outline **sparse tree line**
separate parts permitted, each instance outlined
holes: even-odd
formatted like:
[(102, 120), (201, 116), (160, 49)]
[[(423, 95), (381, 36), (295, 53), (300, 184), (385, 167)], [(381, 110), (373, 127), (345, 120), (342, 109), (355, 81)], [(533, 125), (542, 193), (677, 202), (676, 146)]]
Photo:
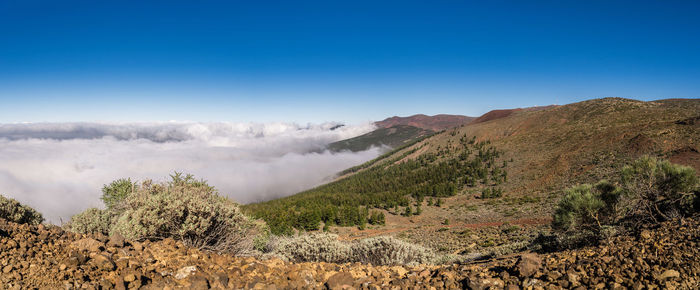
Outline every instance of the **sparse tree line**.
[(378, 225), (384, 224), (384, 214), (373, 209), (382, 209), (392, 214), (407, 216), (422, 214), (421, 204), (429, 197), (428, 206), (442, 206), (442, 198), (453, 196), (466, 187), (479, 187), (484, 188), (483, 198), (501, 197), (502, 190), (496, 187), (507, 180), (506, 166), (508, 162), (497, 163), (496, 160), (503, 154), (487, 141), (477, 142), (475, 138), (468, 138), (464, 134), (457, 145), (451, 143), (438, 147), (435, 153), (425, 153), (413, 159), (405, 158), (422, 147), (417, 147), (393, 157), (385, 156), (386, 162), (373, 166), (365, 165), (355, 175), (285, 198), (245, 206), (246, 210), (256, 217), (265, 220), (274, 234), (292, 234), (294, 230), (311, 231), (320, 229), (322, 224), (325, 230), (331, 225), (346, 226), (357, 226), (363, 230), (367, 224)]

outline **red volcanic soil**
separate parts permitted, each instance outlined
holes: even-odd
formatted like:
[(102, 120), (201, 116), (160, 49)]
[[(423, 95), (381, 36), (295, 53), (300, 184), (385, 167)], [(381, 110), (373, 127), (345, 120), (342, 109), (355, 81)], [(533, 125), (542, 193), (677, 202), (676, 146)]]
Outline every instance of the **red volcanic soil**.
[(396, 116), (380, 121), (374, 123), (381, 128), (387, 128), (399, 125), (406, 125), (434, 131), (444, 130), (466, 124), (475, 119), (474, 117), (459, 115), (449, 115), (443, 114), (431, 116), (420, 114), (407, 117), (400, 117)]
[(474, 120), (473, 123), (480, 123), (489, 121), (497, 119), (504, 118), (509, 116), (516, 111), (523, 110), (521, 109), (506, 109), (504, 110), (494, 110), (490, 111)]
[(483, 115), (473, 120), (472, 123), (480, 123), (507, 117), (516, 112), (523, 111), (535, 111), (542, 110), (554, 107), (557, 105), (551, 105), (549, 106), (541, 106), (525, 108), (494, 110), (490, 111)]

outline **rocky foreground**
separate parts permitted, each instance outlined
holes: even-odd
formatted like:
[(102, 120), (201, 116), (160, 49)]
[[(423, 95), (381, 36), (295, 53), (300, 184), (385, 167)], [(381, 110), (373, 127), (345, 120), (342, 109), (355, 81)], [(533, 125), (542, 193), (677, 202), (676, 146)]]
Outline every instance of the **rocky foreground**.
[(547, 254), (525, 254), (497, 260), (458, 265), (430, 266), (375, 266), (359, 264), (291, 263), (276, 259), (259, 259), (251, 257), (235, 257), (196, 250), (169, 239), (155, 242), (124, 241), (120, 236), (109, 237), (77, 235), (54, 226), (16, 224), (0, 220), (0, 287), (11, 289), (39, 288), (138, 289), (190, 288), (195, 289), (220, 288), (243, 288), (266, 289), (291, 288), (419, 289), (450, 288), (539, 289), (578, 288), (582, 289), (621, 288), (661, 288), (700, 289), (700, 223), (698, 217), (665, 223), (655, 228), (642, 231), (637, 237), (619, 237), (604, 246)]

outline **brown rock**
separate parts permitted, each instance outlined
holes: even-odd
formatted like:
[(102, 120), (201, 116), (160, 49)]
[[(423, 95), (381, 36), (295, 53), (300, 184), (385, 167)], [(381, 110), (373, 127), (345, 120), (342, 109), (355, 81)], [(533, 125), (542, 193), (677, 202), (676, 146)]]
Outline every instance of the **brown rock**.
[(640, 237), (645, 240), (648, 240), (652, 238), (652, 235), (650, 231), (648, 230), (642, 230), (640, 234)]
[(175, 278), (179, 280), (182, 279), (189, 277), (189, 276), (197, 271), (197, 267), (195, 266), (187, 266), (179, 269), (175, 275)]
[(504, 285), (503, 281), (497, 278), (486, 278), (470, 277), (467, 281), (467, 286), (471, 289), (502, 289)]
[(115, 269), (115, 265), (110, 258), (102, 254), (97, 254), (92, 258), (91, 262), (100, 269), (107, 271), (111, 271)]
[(522, 277), (531, 277), (541, 268), (542, 262), (541, 258), (535, 254), (531, 253), (527, 253), (521, 255), (516, 265), (516, 272)]
[(18, 247), (18, 244), (13, 240), (9, 240), (6, 244), (9, 249), (14, 249)]
[(132, 244), (135, 251), (139, 252), (143, 251), (143, 247), (142, 243), (138, 242), (131, 242), (131, 244)]
[(680, 277), (680, 273), (678, 271), (670, 269), (665, 271), (661, 274), (656, 276), (656, 279), (660, 281), (662, 281), (671, 278), (676, 278)]
[(199, 275), (194, 275), (188, 279), (186, 284), (188, 289), (209, 289), (209, 280), (203, 276)]
[(428, 271), (427, 269), (422, 271), (417, 275), (420, 277), (427, 277), (431, 275), (429, 274), (431, 274), (429, 270)]
[(131, 282), (135, 281), (137, 277), (132, 273), (127, 274), (123, 275), (123, 280), (126, 282)]
[(346, 288), (351, 287), (354, 281), (354, 279), (351, 274), (350, 274), (346, 272), (340, 272), (331, 276), (326, 283), (326, 287), (329, 289), (342, 289)]
[(405, 274), (409, 272), (403, 267), (399, 266), (394, 266), (390, 268), (398, 275), (399, 279), (400, 278), (404, 277)]
[(68, 259), (65, 263), (69, 266), (78, 266), (83, 264), (87, 261), (87, 257), (77, 250), (74, 249), (69, 252)]
[(120, 248), (124, 246), (125, 239), (124, 238), (121, 234), (117, 233), (115, 233), (109, 237), (109, 241), (107, 243), (107, 247), (111, 247)]
[(83, 251), (81, 250), (86, 250), (90, 252), (99, 252), (104, 249), (104, 244), (94, 239), (90, 238), (83, 238), (85, 239), (78, 240), (71, 243), (70, 246), (74, 248)]
[(8, 265), (2, 268), (2, 272), (6, 274), (12, 271), (13, 269), (14, 268), (10, 265)]

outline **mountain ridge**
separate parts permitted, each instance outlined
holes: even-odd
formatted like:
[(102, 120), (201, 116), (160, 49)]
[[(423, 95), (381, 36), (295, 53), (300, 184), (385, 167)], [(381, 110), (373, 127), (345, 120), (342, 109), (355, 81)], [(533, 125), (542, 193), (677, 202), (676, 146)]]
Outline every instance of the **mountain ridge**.
[(475, 119), (475, 117), (460, 115), (440, 114), (431, 116), (423, 114), (417, 114), (404, 117), (395, 116), (384, 119), (385, 120), (374, 122), (380, 128), (387, 128), (399, 125), (406, 125), (429, 130), (434, 131), (439, 131), (466, 124)]

